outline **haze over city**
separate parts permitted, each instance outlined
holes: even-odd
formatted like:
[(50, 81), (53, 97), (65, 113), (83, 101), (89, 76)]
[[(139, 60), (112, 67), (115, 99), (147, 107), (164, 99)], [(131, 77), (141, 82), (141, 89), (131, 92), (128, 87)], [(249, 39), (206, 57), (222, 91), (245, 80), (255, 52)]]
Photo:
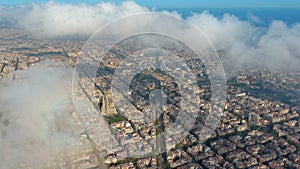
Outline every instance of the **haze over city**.
[(31, 1), (22, 0), (18, 1), (0, 1), (0, 164), (0, 168), (212, 168), (300, 168), (300, 124), (299, 120), (300, 80), (300, 3), (292, 0), (269, 0), (189, 1), (176, 0), (172, 1), (98, 1), (94, 0), (82, 1), (60, 0), (53, 1), (35, 0)]

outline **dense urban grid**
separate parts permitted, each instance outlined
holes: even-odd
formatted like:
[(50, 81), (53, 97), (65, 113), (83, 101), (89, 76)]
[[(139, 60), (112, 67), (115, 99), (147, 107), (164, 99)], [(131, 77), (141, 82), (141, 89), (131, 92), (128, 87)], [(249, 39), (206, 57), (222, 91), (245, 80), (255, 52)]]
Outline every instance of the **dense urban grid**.
[[(162, 71), (152, 69), (142, 72), (132, 80), (131, 87), (132, 102), (136, 107), (136, 111), (127, 110), (126, 107), (114, 107), (114, 99), (109, 91), (110, 87), (118, 88), (118, 86), (109, 86), (115, 69), (124, 57), (133, 51), (121, 49), (117, 46), (108, 53), (109, 57), (103, 59), (100, 66), (97, 58), (89, 58), (97, 63), (98, 72), (95, 79), (91, 79), (87, 76), (80, 76), (78, 91), (83, 89), (85, 96), (93, 105), (101, 110), (105, 121), (96, 122), (94, 114), (83, 112), (91, 122), (87, 125), (83, 124), (76, 112), (70, 112), (79, 126), (83, 126), (87, 129), (82, 129), (81, 137), (84, 147), (71, 153), (72, 161), (67, 163), (58, 157), (57, 164), (66, 167), (70, 164), (74, 168), (98, 168), (104, 166), (111, 168), (184, 168), (251, 168), (255, 169), (276, 168), (300, 168), (300, 123), (299, 119), (300, 107), (300, 73), (286, 73), (270, 71), (266, 68), (250, 66), (228, 77), (226, 102), (221, 117), (221, 122), (213, 135), (201, 144), (198, 138), (210, 108), (210, 84), (204, 68), (198, 60), (189, 59), (188, 52), (170, 49), (180, 57), (184, 58), (197, 76), (198, 88), (188, 89), (192, 92), (191, 96), (200, 97), (201, 101), (196, 121), (191, 130), (186, 130), (189, 124), (183, 118), (175, 130), (172, 130), (179, 108), (181, 99), (194, 100), (193, 98), (181, 98), (179, 90), (174, 79)], [(15, 80), (14, 72), (34, 66), (45, 60), (50, 60), (54, 62), (60, 62), (75, 67), (77, 58), (85, 41), (75, 40), (47, 40), (29, 35), (20, 30), (11, 28), (1, 25), (0, 34), (0, 79)], [(116, 140), (116, 144), (110, 147), (103, 147), (94, 142), (95, 134), (95, 128), (100, 128), (105, 124), (114, 136), (110, 139)], [(147, 100), (154, 89), (160, 89), (165, 93), (166, 101), (162, 106), (163, 111), (160, 115), (148, 113), (152, 111), (151, 104)], [(159, 133), (167, 131), (163, 138), (158, 138)], [(158, 149), (165, 149), (165, 152), (157, 153)], [(181, 71), (179, 67), (175, 72), (180, 75)], [(143, 57), (144, 53), (138, 53), (138, 56)], [(185, 138), (180, 137), (185, 133)], [(186, 83), (190, 83), (187, 78)], [(222, 59), (222, 51), (220, 53)]]

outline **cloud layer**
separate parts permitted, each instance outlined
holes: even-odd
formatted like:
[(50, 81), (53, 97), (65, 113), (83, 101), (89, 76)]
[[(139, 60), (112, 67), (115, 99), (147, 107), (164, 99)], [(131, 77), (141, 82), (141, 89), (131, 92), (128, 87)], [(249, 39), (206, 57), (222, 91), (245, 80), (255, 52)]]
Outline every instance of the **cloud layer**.
[[(234, 66), (238, 67), (244, 64), (261, 64), (269, 67), (273, 69), (286, 70), (298, 70), (300, 51), (300, 23), (289, 26), (282, 21), (274, 20), (269, 26), (263, 27), (255, 26), (255, 23), (264, 19), (253, 15), (249, 16), (249, 20), (242, 20), (235, 16), (229, 14), (225, 14), (221, 17), (217, 17), (206, 11), (199, 13), (195, 13), (185, 19), (202, 30), (212, 42), (215, 46), (217, 50), (223, 50), (225, 54), (225, 59)], [(121, 17), (143, 12), (155, 11), (155, 9), (150, 9), (139, 5), (132, 1), (126, 1), (118, 5), (107, 2), (102, 2), (96, 5), (80, 4), (62, 4), (51, 1), (44, 4), (35, 4), (23, 6), (11, 7), (4, 7), (0, 8), (0, 20), (11, 22), (24, 29), (32, 33), (52, 38), (79, 36), (83, 36), (88, 37), (106, 24)], [(130, 23), (126, 25), (120, 25), (120, 30), (125, 29), (131, 29), (138, 25), (137, 23)], [(163, 12), (177, 16), (181, 16), (175, 11), (171, 12), (165, 11)], [(160, 24), (153, 21), (158, 28)], [(192, 38), (194, 36), (188, 35)]]
[[(225, 60), (233, 66), (238, 67), (244, 64), (259, 64), (270, 67), (271, 69), (286, 70), (299, 70), (300, 43), (300, 24), (296, 22), (293, 26), (289, 26), (282, 21), (274, 21), (267, 27), (258, 27), (251, 23), (264, 19), (251, 15), (248, 21), (242, 20), (235, 16), (228, 14), (224, 14), (222, 18), (218, 18), (206, 11), (199, 13), (195, 13), (187, 18), (186, 20), (202, 30), (212, 42), (215, 46), (217, 50), (223, 50), (225, 54)], [(87, 37), (91, 35), (106, 24), (121, 17), (137, 13), (155, 11), (139, 5), (132, 1), (126, 1), (118, 5), (111, 3), (106, 3), (102, 2), (96, 5), (78, 4), (61, 4), (51, 1), (45, 4), (34, 4), (25, 6), (9, 7), (4, 7), (0, 8), (0, 20), (11, 22), (24, 29), (32, 33), (45, 36), (51, 38), (79, 36), (83, 36)], [(120, 30), (125, 29), (130, 29), (137, 25), (137, 23), (130, 23), (126, 25), (120, 25)], [(165, 11), (164, 12), (178, 17), (180, 15), (175, 11), (171, 12)], [(157, 28), (161, 24), (153, 22)], [(194, 36), (188, 35), (192, 38)], [(178, 23), (172, 23), (175, 25)]]
[(37, 168), (44, 168), (58, 157), (59, 153), (66, 152), (80, 143), (78, 135), (74, 137), (72, 129), (74, 125), (71, 114), (72, 108), (66, 88), (71, 84), (71, 78), (72, 72), (70, 68), (63, 67), (61, 64), (57, 65), (49, 62), (45, 62), (38, 66), (24, 71), (16, 72), (15, 76), (17, 80), (11, 81), (2, 81), (0, 85), (0, 135), (0, 168), (19, 168), (18, 165), (26, 164), (22, 167), (34, 166)]
[(236, 17), (228, 14), (225, 14), (220, 20), (207, 12), (204, 12), (200, 14), (195, 14), (187, 19), (201, 29), (209, 38), (212, 41), (216, 48), (225, 52), (225, 61), (233, 67), (238, 67), (247, 64), (253, 64), (259, 66), (266, 66), (273, 70), (281, 70), (285, 71), (294, 70), (299, 70), (300, 48), (300, 24), (296, 23), (292, 26), (288, 26), (285, 22), (281, 21), (275, 20), (267, 27), (258, 27), (253, 25), (251, 21), (243, 21)]
[[(300, 24), (295, 24), (291, 26), (286, 25), (283, 21), (274, 21), (267, 27), (257, 27), (252, 24), (253, 20), (245, 21), (241, 20), (237, 17), (226, 13), (222, 18), (218, 18), (206, 11), (201, 13), (195, 13), (187, 18), (187, 21), (193, 24), (205, 33), (218, 50), (223, 50), (225, 53), (225, 59), (234, 66), (238, 67), (244, 64), (261, 64), (269, 67), (273, 69), (288, 70), (298, 69), (300, 52)], [(8, 21), (12, 22), (30, 32), (52, 38), (71, 36), (90, 36), (97, 30), (110, 22), (121, 17), (136, 13), (154, 11), (136, 4), (132, 1), (126, 1), (119, 5), (103, 2), (96, 5), (78, 4), (80, 5), (64, 4), (59, 4), (51, 1), (45, 4), (35, 4), (28, 6), (20, 6), (0, 9), (1, 16), (2, 20)], [(120, 30), (128, 28), (133, 28), (135, 24), (124, 25), (120, 26)], [(176, 12), (164, 12), (166, 13), (179, 16)], [(260, 18), (252, 16), (257, 22)], [(159, 22), (154, 25), (159, 27)]]
[(103, 2), (96, 5), (78, 4), (79, 5), (65, 4), (59, 4), (53, 1), (51, 1), (45, 4), (33, 4), (29, 6), (20, 6), (2, 9), (2, 20), (11, 21), (24, 28), (30, 32), (44, 35), (50, 37), (68, 36), (85, 35), (89, 36), (94, 32), (109, 22), (120, 17), (128, 15), (134, 13), (138, 13), (148, 11), (148, 9), (144, 7), (138, 5), (132, 1), (128, 1), (124, 2), (119, 6), (112, 3), (105, 3)]

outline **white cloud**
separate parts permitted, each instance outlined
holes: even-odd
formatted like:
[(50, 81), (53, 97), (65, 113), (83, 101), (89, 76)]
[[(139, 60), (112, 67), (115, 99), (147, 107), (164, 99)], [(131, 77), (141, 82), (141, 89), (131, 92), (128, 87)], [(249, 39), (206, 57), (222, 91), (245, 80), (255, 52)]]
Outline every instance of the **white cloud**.
[(78, 4), (79, 5), (67, 4), (61, 4), (51, 1), (45, 4), (34, 4), (30, 6), (25, 6), (13, 7), (5, 9), (2, 9), (2, 19), (11, 20), (15, 22), (20, 26), (24, 28), (30, 32), (45, 35), (49, 37), (67, 36), (82, 35), (90, 35), (105, 24), (111, 21), (120, 17), (135, 13), (145, 12), (150, 11), (146, 8), (138, 5), (132, 1), (126, 1), (118, 6), (112, 3), (106, 3), (102, 2), (96, 5)]
[[(193, 24), (203, 31), (217, 48), (224, 51), (226, 55), (226, 61), (232, 62), (232, 65), (240, 66), (242, 64), (248, 63), (261, 64), (275, 69), (279, 68), (284, 70), (293, 69), (299, 70), (298, 65), (298, 58), (300, 54), (300, 49), (299, 45), (300, 37), (300, 27), (298, 23), (293, 26), (289, 26), (281, 21), (273, 21), (269, 26), (263, 27), (256, 26), (256, 23), (262, 22), (263, 18), (258, 18), (252, 14), (248, 14), (249, 20), (242, 20), (235, 16), (229, 14), (225, 14), (221, 17), (216, 17), (205, 10), (203, 13), (195, 13), (187, 18), (187, 21)], [(11, 7), (3, 7), (0, 11), (2, 20), (12, 21), (29, 32), (46, 36), (52, 38), (71, 36), (83, 36), (88, 37), (106, 24), (118, 18), (136, 13), (156, 11), (139, 5), (132, 1), (125, 1), (119, 5), (107, 2), (102, 2), (96, 5), (80, 4), (61, 4), (51, 1), (45, 4), (35, 4), (27, 6)], [(120, 25), (120, 30), (132, 29), (139, 24), (133, 23), (129, 23), (125, 25)], [(180, 17), (180, 15), (175, 11), (170, 12), (164, 11), (166, 13)], [(150, 21), (159, 29), (166, 29), (158, 27), (161, 25), (153, 20)], [(192, 38), (194, 35), (186, 35)], [(144, 22), (150, 22), (148, 19)], [(169, 23), (175, 25), (178, 23)]]
[(15, 73), (18, 80), (12, 81), (2, 81), (0, 88), (0, 115), (0, 168), (19, 168), (18, 165), (24, 164), (38, 168), (43, 168), (47, 165), (50, 165), (52, 160), (56, 159), (59, 153), (66, 152), (72, 148), (77, 147), (80, 143), (78, 135), (73, 136), (72, 129), (74, 122), (71, 115), (72, 109), (67, 89), (71, 84), (72, 69), (64, 67), (60, 63), (59, 65), (48, 62), (44, 62), (39, 66)]

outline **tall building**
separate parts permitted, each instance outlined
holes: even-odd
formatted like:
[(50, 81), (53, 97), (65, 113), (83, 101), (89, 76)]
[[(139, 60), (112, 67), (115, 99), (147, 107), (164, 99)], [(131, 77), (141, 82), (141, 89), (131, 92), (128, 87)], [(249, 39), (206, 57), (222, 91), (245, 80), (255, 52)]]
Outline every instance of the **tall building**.
[(101, 113), (103, 116), (107, 116), (111, 115), (118, 114), (115, 107), (113, 103), (113, 100), (111, 92), (107, 91), (105, 91), (103, 96), (102, 99), (102, 104)]

